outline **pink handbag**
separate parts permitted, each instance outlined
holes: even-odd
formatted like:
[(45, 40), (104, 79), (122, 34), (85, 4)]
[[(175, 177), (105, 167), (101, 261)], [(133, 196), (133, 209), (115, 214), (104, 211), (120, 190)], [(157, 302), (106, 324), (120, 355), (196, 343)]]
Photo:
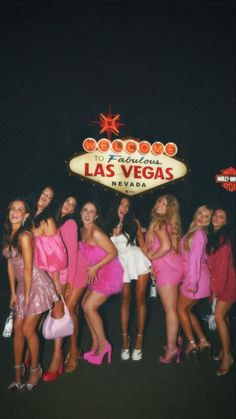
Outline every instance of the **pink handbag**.
[(52, 308), (49, 312), (44, 322), (42, 332), (45, 339), (55, 339), (61, 337), (69, 336), (73, 334), (74, 328), (74, 323), (72, 318), (66, 305), (63, 297), (61, 295), (61, 298), (64, 304), (64, 315), (62, 318), (58, 319), (53, 318), (51, 314), (52, 310)]

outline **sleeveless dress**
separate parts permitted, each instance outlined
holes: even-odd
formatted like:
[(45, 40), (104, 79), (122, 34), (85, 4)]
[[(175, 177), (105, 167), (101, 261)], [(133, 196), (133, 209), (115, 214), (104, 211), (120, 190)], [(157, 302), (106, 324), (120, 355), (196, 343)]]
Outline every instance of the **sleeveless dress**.
[[(120, 293), (122, 288), (123, 278), (124, 271), (117, 257), (105, 265), (100, 268), (97, 272), (96, 278), (93, 284), (89, 285), (89, 289), (97, 292), (107, 296), (114, 294)], [(104, 249), (97, 245), (93, 245), (80, 241), (80, 251), (82, 255), (86, 261), (87, 266), (93, 266), (104, 258), (107, 254)]]
[(59, 276), (61, 284), (70, 284), (74, 288), (83, 288), (87, 286), (87, 276), (88, 278), (86, 261), (83, 256), (79, 250), (78, 233), (78, 229), (75, 220), (69, 218), (59, 229), (63, 242), (65, 246), (67, 254), (67, 258), (68, 262), (67, 267), (59, 272)]
[[(190, 250), (186, 251), (184, 247), (185, 239), (185, 235), (181, 241), (182, 254), (184, 262), (184, 276), (180, 291), (183, 295), (191, 299), (199, 299), (207, 297), (210, 295), (210, 275), (207, 263), (207, 257), (205, 249), (206, 248), (207, 238), (206, 232), (200, 229), (195, 232), (193, 236)], [(194, 289), (194, 292), (188, 291), (188, 288)]]
[[(184, 268), (183, 265), (183, 260), (181, 254), (176, 253), (171, 250), (163, 256), (152, 260), (152, 266), (157, 286), (173, 285), (173, 286), (177, 285), (181, 282), (183, 275)], [(159, 241), (155, 234), (153, 234), (153, 241), (151, 246), (150, 251), (155, 252), (159, 249), (160, 245)], [(171, 226), (167, 224), (167, 230), (170, 234), (171, 230)]]
[(24, 275), (23, 277), (24, 267), (22, 255), (15, 249), (12, 249), (10, 252), (8, 248), (3, 249), (3, 255), (7, 258), (9, 258), (13, 266), (14, 271), (17, 282), (16, 299), (15, 310), (16, 316), (23, 317), (42, 313), (48, 310), (52, 307), (53, 303), (58, 300), (58, 296), (55, 289), (53, 282), (46, 272), (37, 268), (33, 259), (32, 279), (30, 292), (30, 296), (28, 305), (27, 310), (25, 310), (24, 303), (25, 299), (24, 292)]
[(121, 264), (124, 270), (123, 283), (129, 283), (133, 280), (137, 280), (139, 275), (145, 274), (150, 272), (151, 263), (149, 259), (145, 255), (140, 248), (136, 245), (127, 244), (127, 237), (123, 234), (119, 234), (121, 235), (111, 237), (111, 240), (115, 246), (118, 252), (118, 257)]

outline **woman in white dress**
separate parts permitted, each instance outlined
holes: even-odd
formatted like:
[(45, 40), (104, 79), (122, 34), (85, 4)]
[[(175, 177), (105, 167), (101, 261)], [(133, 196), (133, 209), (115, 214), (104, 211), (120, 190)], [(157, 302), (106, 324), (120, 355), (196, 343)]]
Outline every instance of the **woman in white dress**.
[(137, 311), (137, 333), (134, 346), (132, 353), (132, 360), (137, 361), (142, 360), (143, 333), (146, 319), (146, 289), (148, 282), (151, 263), (145, 254), (147, 251), (140, 222), (132, 216), (130, 200), (126, 197), (121, 197), (110, 212), (110, 225), (111, 239), (116, 247), (118, 252), (119, 259), (124, 269), (123, 286), (122, 290), (121, 309), (122, 348), (121, 353), (121, 360), (128, 360), (130, 357), (130, 339), (128, 331), (129, 325), (130, 306), (131, 298), (131, 280), (136, 280), (135, 294)]

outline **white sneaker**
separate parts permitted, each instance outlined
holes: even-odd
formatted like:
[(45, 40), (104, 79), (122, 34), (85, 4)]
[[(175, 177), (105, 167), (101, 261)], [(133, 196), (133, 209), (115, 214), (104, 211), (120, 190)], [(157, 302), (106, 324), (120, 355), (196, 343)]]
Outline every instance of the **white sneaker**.
[(122, 360), (126, 360), (130, 359), (130, 353), (129, 349), (122, 349), (121, 352), (120, 356)]
[(140, 350), (134, 349), (132, 353), (132, 360), (135, 361), (140, 361), (142, 358), (142, 350)]

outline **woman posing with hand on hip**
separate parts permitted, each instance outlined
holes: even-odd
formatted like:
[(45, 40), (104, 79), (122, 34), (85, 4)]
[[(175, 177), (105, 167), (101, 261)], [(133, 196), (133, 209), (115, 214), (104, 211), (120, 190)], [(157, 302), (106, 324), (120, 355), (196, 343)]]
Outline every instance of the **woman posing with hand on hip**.
[[(9, 386), (9, 390), (32, 390), (38, 383), (42, 374), (42, 369), (39, 363), (39, 341), (36, 330), (42, 313), (50, 309), (58, 297), (53, 283), (49, 277), (44, 271), (37, 268), (34, 261), (34, 238), (31, 232), (32, 226), (32, 222), (29, 209), (27, 203), (22, 199), (16, 199), (10, 203), (8, 210), (8, 215), (5, 227), (4, 244), (3, 253), (7, 259), (8, 263), (8, 273), (11, 291), (11, 295), (10, 306), (15, 308), (14, 335), (14, 347), (15, 375), (14, 382)], [(25, 372), (25, 366), (23, 362), (23, 356), (25, 341), (27, 342), (31, 363), (29, 378), (25, 386), (22, 384), (21, 380)]]
[[(193, 220), (186, 234), (181, 240), (182, 255), (184, 262), (184, 279), (181, 286), (178, 307), (179, 316), (181, 325), (187, 338), (188, 342), (185, 352), (186, 356), (193, 355), (194, 359), (198, 358), (198, 350), (202, 351), (206, 349), (211, 353), (211, 346), (204, 334), (196, 316), (193, 312), (193, 309), (200, 299), (209, 297), (210, 293), (210, 276), (207, 261), (206, 249), (207, 239), (207, 232), (213, 210), (204, 205), (197, 209), (194, 215)], [(196, 343), (196, 336), (198, 340)]]
[(89, 201), (83, 205), (81, 212), (81, 217), (83, 225), (81, 233), (80, 251), (86, 260), (88, 267), (88, 288), (83, 299), (82, 304), (86, 319), (92, 338), (92, 347), (90, 351), (84, 354), (84, 358), (90, 363), (97, 365), (101, 364), (104, 357), (107, 353), (108, 358), (108, 362), (111, 362), (111, 356), (112, 348), (105, 335), (102, 319), (98, 310), (101, 305), (105, 303), (109, 296), (113, 294), (120, 293), (122, 288), (123, 273), (123, 269), (117, 257), (117, 252), (114, 245), (106, 234), (102, 230), (99, 226), (100, 211), (96, 203)]
[(230, 232), (227, 213), (223, 208), (219, 208), (214, 211), (211, 221), (207, 247), (208, 259), (208, 263), (211, 279), (211, 289), (212, 297), (216, 298), (215, 315), (215, 319), (221, 343), (221, 349), (219, 355), (215, 359), (220, 361), (220, 365), (216, 372), (218, 376), (224, 375), (228, 373), (233, 363), (233, 358), (231, 354), (230, 335), (226, 318), (229, 311), (232, 305), (236, 300), (236, 283), (235, 266), (230, 237)]
[(183, 263), (180, 251), (181, 225), (179, 210), (179, 205), (177, 199), (171, 195), (162, 195), (156, 202), (151, 213), (151, 222), (149, 226), (146, 239), (148, 250), (148, 256), (152, 263), (152, 267), (156, 282), (156, 286), (162, 302), (166, 317), (166, 332), (167, 342), (164, 355), (159, 357), (160, 364), (169, 364), (175, 358), (178, 363), (180, 359), (181, 343), (180, 337), (178, 340), (179, 321), (177, 312), (178, 290), (178, 286), (182, 278), (183, 272)]
[(134, 218), (132, 214), (130, 201), (126, 196), (117, 201), (115, 205), (110, 212), (109, 222), (110, 222), (111, 239), (117, 249), (119, 259), (123, 267), (124, 271), (121, 306), (121, 318), (122, 340), (121, 360), (128, 360), (130, 357), (130, 340), (128, 331), (131, 296), (131, 280), (136, 280), (135, 295), (137, 311), (137, 334), (133, 352), (132, 353), (132, 360), (137, 361), (142, 360), (142, 351), (143, 337), (146, 315), (146, 305), (145, 301), (151, 263), (145, 254), (147, 251), (141, 226), (138, 220)]

